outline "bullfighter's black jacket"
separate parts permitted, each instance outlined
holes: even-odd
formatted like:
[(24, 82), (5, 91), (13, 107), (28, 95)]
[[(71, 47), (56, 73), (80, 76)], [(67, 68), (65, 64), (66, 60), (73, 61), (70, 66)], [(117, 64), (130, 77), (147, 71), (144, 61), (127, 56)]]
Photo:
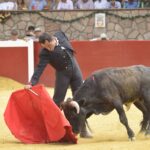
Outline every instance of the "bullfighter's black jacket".
[(45, 48), (41, 49), (39, 56), (40, 59), (36, 69), (31, 79), (31, 84), (33, 85), (37, 84), (42, 73), (47, 65), (48, 64), (50, 64), (56, 71), (56, 76), (55, 89), (54, 96), (53, 98), (57, 105), (58, 104), (59, 105), (64, 99), (67, 89), (69, 86), (70, 84), (73, 94), (81, 84), (82, 82), (82, 75), (78, 64), (74, 56), (74, 50), (71, 45), (68, 39), (64, 33), (60, 31), (60, 32), (55, 33), (54, 36), (58, 38), (59, 43), (56, 47), (55, 45), (54, 51), (49, 51), (46, 49)]

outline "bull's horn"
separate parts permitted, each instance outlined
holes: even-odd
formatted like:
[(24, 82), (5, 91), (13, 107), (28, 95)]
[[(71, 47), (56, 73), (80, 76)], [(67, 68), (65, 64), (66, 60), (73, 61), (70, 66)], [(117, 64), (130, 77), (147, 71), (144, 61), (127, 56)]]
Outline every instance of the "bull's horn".
[(78, 115), (80, 111), (80, 109), (79, 104), (75, 101), (70, 101), (70, 105), (75, 108), (76, 108), (77, 112)]

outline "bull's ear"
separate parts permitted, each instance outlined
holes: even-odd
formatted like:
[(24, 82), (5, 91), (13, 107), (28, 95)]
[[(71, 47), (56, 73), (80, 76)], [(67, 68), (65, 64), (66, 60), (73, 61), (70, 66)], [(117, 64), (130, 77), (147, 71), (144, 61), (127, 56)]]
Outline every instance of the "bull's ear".
[(83, 100), (78, 101), (79, 105), (80, 106), (84, 106), (86, 102), (85, 98), (81, 99)]

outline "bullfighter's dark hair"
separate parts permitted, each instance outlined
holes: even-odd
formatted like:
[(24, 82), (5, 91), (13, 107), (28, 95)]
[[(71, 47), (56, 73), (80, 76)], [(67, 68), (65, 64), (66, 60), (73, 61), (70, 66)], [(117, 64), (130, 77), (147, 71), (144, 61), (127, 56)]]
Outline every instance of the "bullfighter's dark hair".
[(52, 36), (47, 33), (42, 33), (44, 34), (40, 35), (39, 40), (39, 42), (44, 44), (46, 40), (50, 42), (53, 40), (53, 36)]

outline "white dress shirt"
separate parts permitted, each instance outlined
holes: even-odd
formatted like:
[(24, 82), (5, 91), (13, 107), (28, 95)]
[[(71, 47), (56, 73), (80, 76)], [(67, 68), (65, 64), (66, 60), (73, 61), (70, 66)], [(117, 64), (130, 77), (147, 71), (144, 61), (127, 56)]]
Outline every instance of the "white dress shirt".
[(57, 10), (72, 10), (73, 8), (73, 4), (72, 0), (66, 0), (66, 2), (63, 2), (61, 1), (58, 3)]
[(102, 1), (96, 0), (94, 3), (94, 8), (97, 9), (105, 9), (109, 8), (109, 2), (106, 0), (100, 0)]
[(0, 10), (17, 10), (17, 4), (14, 2), (4, 2), (0, 3)]

